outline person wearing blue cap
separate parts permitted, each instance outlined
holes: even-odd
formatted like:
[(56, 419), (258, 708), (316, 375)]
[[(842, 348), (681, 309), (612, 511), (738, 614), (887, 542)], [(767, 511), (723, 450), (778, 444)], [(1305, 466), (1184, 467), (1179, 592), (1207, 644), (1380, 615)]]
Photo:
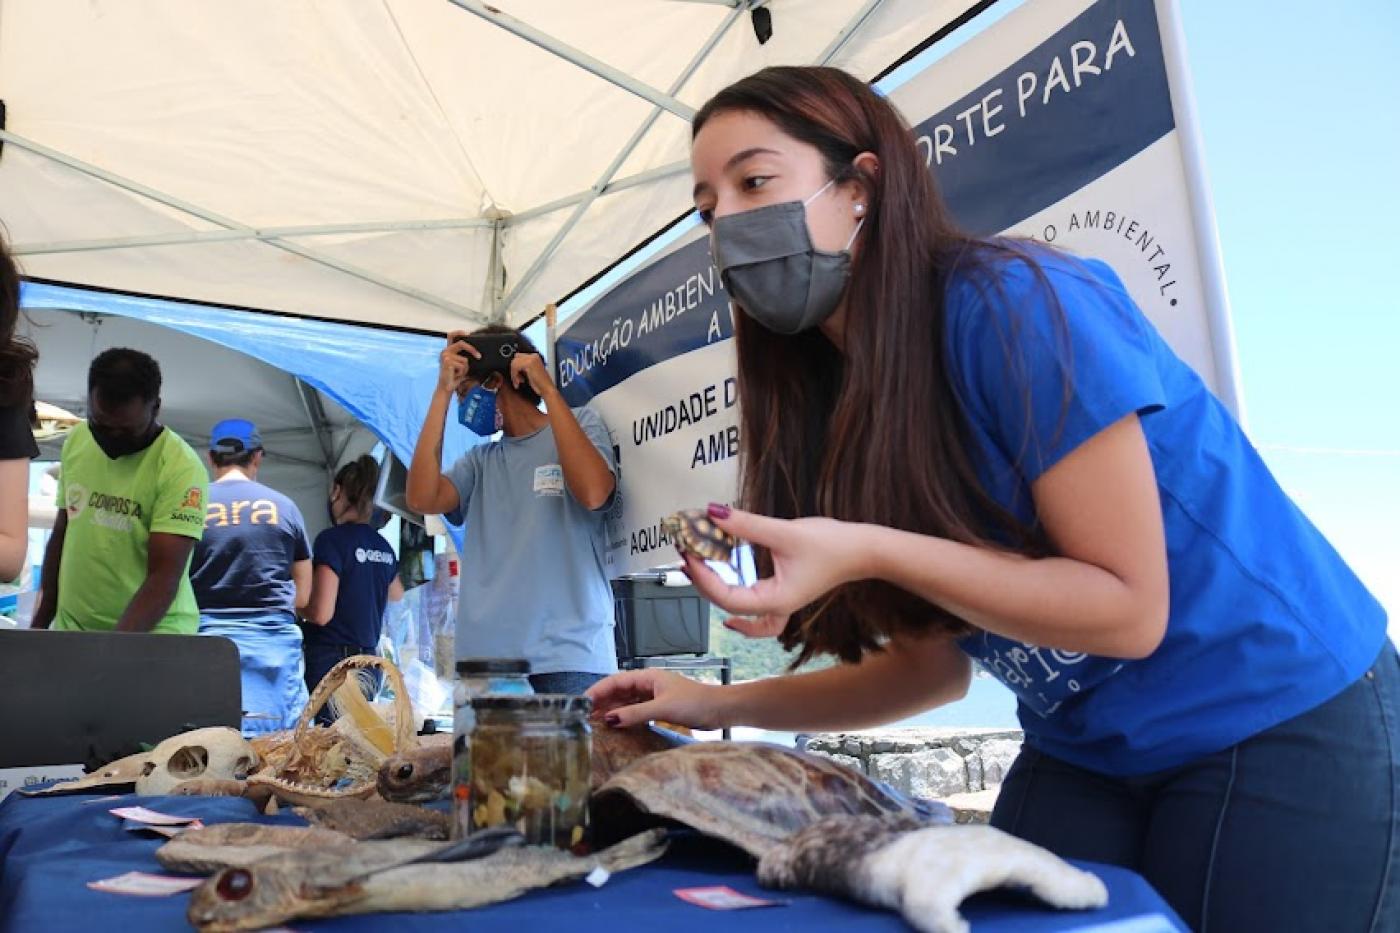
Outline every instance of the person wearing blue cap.
[(233, 417), (213, 426), (208, 457), (216, 479), (210, 484), (204, 537), (196, 548), (189, 573), (200, 612), (200, 634), (228, 637), (236, 645), (240, 654), (244, 734), (255, 734), (293, 727), (309, 696), (303, 678), (303, 644), (295, 613), (309, 601), (312, 581), (311, 553), (302, 514), (290, 499), (256, 480), (265, 452), (259, 431), (251, 421)]

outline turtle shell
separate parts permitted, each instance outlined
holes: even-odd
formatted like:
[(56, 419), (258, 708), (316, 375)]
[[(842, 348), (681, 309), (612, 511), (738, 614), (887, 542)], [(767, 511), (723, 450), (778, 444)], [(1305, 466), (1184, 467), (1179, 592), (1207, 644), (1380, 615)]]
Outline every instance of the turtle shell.
[(718, 527), (709, 517), (704, 509), (688, 509), (672, 514), (663, 520), (663, 526), (679, 549), (695, 554), (703, 559), (728, 563), (732, 560), (732, 553), (739, 543), (736, 538)]
[(601, 787), (614, 776), (644, 757), (688, 743), (691, 739), (666, 729), (651, 725), (622, 728), (604, 726), (594, 726), (592, 733), (591, 748), (592, 761), (591, 786), (595, 789)]
[(816, 820), (835, 815), (906, 816), (927, 824), (952, 822), (947, 810), (939, 805), (912, 800), (858, 772), (826, 759), (777, 745), (745, 742), (699, 742), (647, 755), (608, 780), (595, 793), (591, 802), (593, 828), (600, 844), (625, 837), (659, 822), (674, 821), (734, 845), (759, 858)]

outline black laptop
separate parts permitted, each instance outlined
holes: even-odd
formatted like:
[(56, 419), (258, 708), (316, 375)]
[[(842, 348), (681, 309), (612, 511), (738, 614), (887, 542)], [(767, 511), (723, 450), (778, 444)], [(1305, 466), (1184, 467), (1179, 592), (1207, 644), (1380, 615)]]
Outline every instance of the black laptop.
[(90, 767), (133, 753), (183, 731), (212, 726), (239, 728), (241, 715), (239, 658), (233, 642), (219, 637), (12, 630), (0, 630), (0, 768), (80, 764)]

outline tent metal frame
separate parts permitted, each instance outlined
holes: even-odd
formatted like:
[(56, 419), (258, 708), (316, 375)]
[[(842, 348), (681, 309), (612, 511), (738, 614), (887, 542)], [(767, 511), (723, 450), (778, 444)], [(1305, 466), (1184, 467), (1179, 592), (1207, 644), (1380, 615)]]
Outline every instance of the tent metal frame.
[[(518, 295), (531, 284), (582, 218), (597, 197), (604, 191), (618, 169), (624, 164), (644, 138), (662, 112), (663, 104), (653, 101), (657, 106), (642, 123), (592, 188), (582, 194), (573, 213), (558, 230), (511, 290), (500, 307), (492, 306), (492, 319), (507, 320)], [(672, 85), (665, 96), (673, 97), (703, 64), (740, 15), (766, 5), (767, 0), (737, 0), (733, 3), (711, 0), (732, 7), (731, 12), (713, 32)], [(867, 0), (817, 58), (817, 64), (825, 65), (832, 61), (881, 6), (885, 0)], [(541, 46), (587, 70), (594, 70), (586, 63), (572, 57), (563, 49)], [(680, 162), (661, 167), (662, 177), (688, 170), (688, 163)], [(449, 0), (459, 6), (480, 5), (478, 0)], [(673, 108), (668, 108), (679, 116), (683, 114)], [(633, 88), (625, 88), (646, 97)], [(694, 116), (691, 109), (687, 121)]]
[(316, 435), (323, 454), (323, 464), (329, 479), (333, 481), (335, 468), (338, 461), (328, 426), (328, 420), (319, 393), (300, 378), (292, 377), (310, 426)]
[(553, 54), (606, 81), (686, 120), (693, 118), (695, 110), (677, 99), (671, 94), (662, 92), (538, 29), (480, 0), (448, 0), (453, 4), (542, 49)]
[[(163, 192), (85, 161), (4, 130), (0, 130), (1, 140), (127, 191), (149, 199), (223, 228), (256, 238), (257, 230), (247, 225), (168, 193)], [(300, 245), (276, 238), (262, 240), (269, 245), (368, 282), (467, 318), (481, 319), (479, 312), (424, 291)]]
[[(504, 302), (504, 310), (508, 310), (522, 290), (529, 286), (622, 166), (635, 150), (663, 112), (663, 108), (657, 104), (639, 125), (628, 141), (575, 207), (573, 212), (514, 285)], [(715, 47), (744, 12), (755, 7), (755, 3), (746, 3), (741, 6), (734, 6), (726, 17), (712, 32), (668, 89), (667, 96), (676, 95), (706, 60)]]
[[(513, 214), (491, 217), (254, 227), (0, 128), (0, 139), (34, 154), (209, 223), (222, 229), (14, 245), (16, 255), (38, 255), (251, 240), (263, 243), (477, 323), (508, 321), (517, 298), (541, 273), (596, 200), (607, 195), (668, 178), (689, 170), (688, 161), (681, 160), (618, 179), (614, 177), (664, 112), (689, 122), (697, 111), (674, 96), (702, 66), (742, 14), (764, 7), (770, 0), (667, 0), (728, 7), (729, 12), (664, 92), (480, 0), (446, 0), (457, 7), (654, 105), (652, 110), (594, 184), (581, 192)], [(483, 312), (296, 243), (291, 238), (397, 232), (490, 229), (491, 237), (488, 284), (482, 297)], [(573, 207), (572, 212), (507, 293), (503, 238), (512, 227)], [(831, 62), (883, 4), (884, 0), (868, 0), (817, 58), (818, 65)]]

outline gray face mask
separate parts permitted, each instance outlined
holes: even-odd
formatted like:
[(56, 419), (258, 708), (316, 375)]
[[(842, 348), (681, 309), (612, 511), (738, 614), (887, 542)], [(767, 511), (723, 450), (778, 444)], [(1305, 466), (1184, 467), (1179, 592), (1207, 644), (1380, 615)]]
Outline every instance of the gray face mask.
[(812, 244), (805, 207), (832, 186), (832, 180), (803, 202), (794, 201), (771, 205), (714, 219), (711, 236), (713, 260), (727, 291), (751, 318), (777, 334), (794, 335), (820, 324), (836, 310), (849, 279), (851, 258), (849, 249), (865, 220), (861, 218), (843, 250), (835, 253), (817, 250)]

